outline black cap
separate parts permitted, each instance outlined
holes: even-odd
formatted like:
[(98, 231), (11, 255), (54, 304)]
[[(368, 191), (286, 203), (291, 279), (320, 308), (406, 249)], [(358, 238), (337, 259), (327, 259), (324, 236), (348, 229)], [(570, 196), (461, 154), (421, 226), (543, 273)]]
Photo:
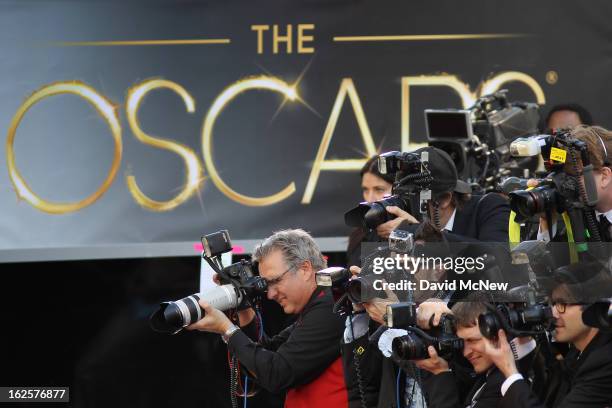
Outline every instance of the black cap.
[(456, 167), (450, 156), (443, 150), (430, 146), (425, 146), (412, 152), (419, 155), (423, 152), (428, 152), (428, 156), (429, 168), (433, 178), (432, 187), (432, 193), (436, 195), (448, 192), (454, 192), (466, 194), (473, 192), (470, 185), (463, 181), (458, 179), (458, 175)]

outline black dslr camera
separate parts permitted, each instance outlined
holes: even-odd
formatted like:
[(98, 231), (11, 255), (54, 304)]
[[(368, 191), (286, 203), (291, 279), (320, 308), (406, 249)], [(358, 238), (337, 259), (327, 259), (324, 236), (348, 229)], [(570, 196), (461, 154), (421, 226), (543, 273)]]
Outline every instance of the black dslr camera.
[(509, 193), (510, 205), (513, 211), (517, 214), (516, 221), (523, 222), (536, 215), (545, 216), (548, 221), (548, 226), (552, 225), (552, 214), (567, 212), (578, 251), (586, 252), (586, 237), (590, 235), (590, 240), (596, 242), (602, 241), (596, 221), (594, 209), (598, 199), (593, 166), (590, 162), (586, 143), (573, 137), (568, 130), (557, 130), (551, 135), (541, 135), (516, 140), (510, 147), (513, 156), (535, 156), (540, 154), (544, 160), (546, 168), (550, 173), (545, 179), (539, 181), (538, 187), (532, 189), (518, 190)]
[(247, 307), (253, 305), (267, 290), (266, 281), (258, 275), (257, 264), (244, 260), (225, 267), (221, 263), (220, 255), (232, 249), (231, 241), (227, 229), (201, 237), (204, 251), (202, 256), (218, 275), (221, 284), (203, 293), (198, 293), (176, 301), (163, 302), (158, 310), (151, 315), (150, 322), (152, 329), (158, 332), (169, 334), (176, 334), (185, 327), (203, 318), (205, 313), (198, 302), (201, 298), (214, 307), (223, 311), (235, 308)]
[(486, 338), (492, 340), (497, 339), (498, 330), (503, 329), (510, 338), (518, 337), (535, 336), (541, 335), (547, 331), (551, 331), (554, 327), (554, 320), (552, 309), (549, 305), (538, 304), (528, 305), (525, 303), (516, 302), (518, 303), (504, 303), (496, 305), (487, 305), (488, 312), (481, 314), (478, 319), (479, 327), (481, 334)]
[(345, 214), (345, 224), (348, 226), (372, 229), (396, 217), (385, 210), (387, 206), (396, 206), (403, 210), (415, 215), (427, 213), (426, 201), (431, 199), (431, 184), (433, 180), (428, 165), (428, 151), (420, 154), (405, 152), (391, 151), (380, 155), (378, 164), (379, 170), (382, 174), (394, 175), (395, 179), (392, 189), (392, 195), (381, 200), (371, 203), (363, 202)]
[(351, 307), (350, 303), (357, 304), (367, 302), (375, 298), (386, 299), (387, 295), (384, 290), (376, 289), (375, 281), (380, 280), (392, 282), (408, 277), (405, 272), (392, 269), (379, 273), (374, 273), (374, 259), (388, 257), (394, 254), (412, 254), (415, 249), (415, 240), (413, 234), (402, 230), (393, 230), (389, 237), (387, 243), (381, 243), (363, 260), (363, 267), (360, 274), (352, 279), (352, 275), (347, 268), (339, 267), (330, 267), (316, 272), (315, 277), (318, 286), (331, 287), (337, 298), (341, 298), (336, 310), (342, 314), (347, 314)]
[(414, 325), (403, 328), (409, 331), (407, 335), (396, 337), (392, 343), (392, 348), (394, 356), (402, 360), (419, 360), (429, 358), (429, 354), (427, 349), (430, 345), (434, 347), (439, 356), (446, 360), (450, 360), (463, 352), (464, 344), (463, 339), (456, 336), (456, 329), (455, 320), (452, 315), (442, 314), (439, 325), (427, 331), (424, 331)]

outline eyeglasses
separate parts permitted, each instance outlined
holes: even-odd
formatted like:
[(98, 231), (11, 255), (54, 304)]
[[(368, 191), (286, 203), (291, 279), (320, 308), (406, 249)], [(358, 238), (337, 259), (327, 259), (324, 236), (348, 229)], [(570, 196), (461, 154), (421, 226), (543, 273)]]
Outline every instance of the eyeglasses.
[(556, 302), (552, 302), (552, 306), (560, 313), (565, 313), (566, 311), (567, 306), (580, 305), (584, 304), (582, 303), (568, 303), (560, 301)]
[(266, 280), (266, 284), (267, 282), (268, 289), (272, 288), (280, 283), (284, 277), (292, 268), (288, 268), (288, 269), (278, 276), (274, 278), (268, 280), (267, 278)]

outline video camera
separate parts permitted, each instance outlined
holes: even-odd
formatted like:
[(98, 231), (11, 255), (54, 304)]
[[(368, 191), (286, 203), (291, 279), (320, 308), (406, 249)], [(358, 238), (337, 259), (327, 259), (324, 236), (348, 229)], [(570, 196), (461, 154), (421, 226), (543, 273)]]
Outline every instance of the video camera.
[(539, 108), (537, 104), (525, 102), (508, 102), (505, 89), (479, 98), (472, 107), (465, 110), (447, 109), (443, 110), (425, 109), (425, 118), (428, 144), (447, 152), (456, 164), (459, 178), (485, 191), (492, 191), (501, 179), (511, 175), (524, 177), (525, 167), (534, 167), (531, 159), (513, 159), (510, 154), (509, 144), (517, 138), (538, 134)]
[(202, 299), (214, 307), (222, 311), (253, 305), (267, 291), (267, 282), (258, 275), (257, 264), (250, 261), (242, 260), (223, 268), (220, 257), (223, 253), (231, 251), (232, 247), (228, 231), (223, 230), (202, 237), (203, 252), (202, 256), (218, 275), (221, 284), (205, 292), (192, 295), (179, 300), (160, 303), (159, 309), (150, 316), (150, 324), (153, 330), (167, 334), (176, 334), (185, 327), (202, 319), (205, 314), (204, 310), (200, 307), (198, 301)]
[(418, 154), (407, 152), (390, 151), (380, 155), (378, 163), (379, 171), (383, 174), (394, 175), (395, 179), (392, 189), (392, 195), (381, 200), (371, 203), (363, 202), (345, 214), (345, 224), (348, 226), (372, 229), (396, 217), (385, 210), (389, 206), (396, 206), (418, 218), (427, 212), (426, 202), (431, 199), (431, 184), (433, 180), (428, 166), (429, 152)]

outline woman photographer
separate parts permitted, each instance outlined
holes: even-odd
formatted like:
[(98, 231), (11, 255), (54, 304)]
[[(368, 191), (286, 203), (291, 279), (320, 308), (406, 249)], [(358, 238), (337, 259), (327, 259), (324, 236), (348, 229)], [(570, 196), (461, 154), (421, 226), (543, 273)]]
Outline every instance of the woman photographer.
[[(370, 158), (360, 170), (361, 186), (364, 201), (371, 203), (382, 199), (386, 196), (391, 194), (393, 177), (379, 172), (378, 165), (379, 154)], [(355, 228), (349, 237), (349, 241), (347, 251), (347, 265), (352, 265), (361, 266), (361, 244), (364, 242), (376, 242), (383, 238), (387, 238), (391, 230), (384, 236), (379, 236), (376, 230), (366, 230), (362, 228)]]

